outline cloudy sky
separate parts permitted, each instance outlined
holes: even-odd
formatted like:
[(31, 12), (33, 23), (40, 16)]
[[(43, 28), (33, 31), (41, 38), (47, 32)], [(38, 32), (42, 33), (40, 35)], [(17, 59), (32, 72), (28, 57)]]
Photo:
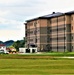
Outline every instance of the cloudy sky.
[(25, 35), (25, 31), (24, 24), (23, 24), (25, 21), (26, 20), (36, 17), (44, 15), (50, 14), (54, 11), (55, 12), (65, 12), (74, 10), (74, 0), (0, 0), (0, 40), (4, 41), (9, 40), (16, 40), (23, 39), (23, 38)]

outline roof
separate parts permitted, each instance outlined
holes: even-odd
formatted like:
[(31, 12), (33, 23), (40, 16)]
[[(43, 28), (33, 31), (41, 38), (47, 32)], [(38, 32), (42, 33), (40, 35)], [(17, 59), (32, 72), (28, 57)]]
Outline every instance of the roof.
[(59, 12), (54, 13), (56, 12), (54, 12), (51, 14), (46, 15), (35, 18), (25, 21), (28, 22), (39, 19), (49, 19), (54, 17), (58, 17), (66, 14), (67, 15), (69, 15), (74, 14), (74, 11), (70, 11), (70, 12), (63, 13)]
[(70, 14), (68, 15), (73, 14), (74, 14), (74, 11), (70, 11), (68, 12), (64, 13), (66, 14)]
[(42, 16), (35, 18), (25, 21), (27, 22), (39, 19), (46, 19), (59, 16), (63, 15), (65, 13), (56, 12), (58, 13), (52, 12), (54, 13)]
[(49, 15), (42, 16), (42, 18), (50, 18), (63, 15), (63, 13), (57, 12), (58, 13), (53, 12), (52, 14), (47, 14)]
[(6, 46), (4, 44), (0, 44), (0, 46)]

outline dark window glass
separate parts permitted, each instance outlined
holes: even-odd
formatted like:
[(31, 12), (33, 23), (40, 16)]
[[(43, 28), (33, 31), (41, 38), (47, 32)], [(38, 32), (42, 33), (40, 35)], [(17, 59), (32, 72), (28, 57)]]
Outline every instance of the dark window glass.
[(73, 40), (73, 35), (72, 38)]
[(72, 29), (73, 31), (73, 27), (72, 25)]
[(73, 45), (72, 48), (73, 50)]

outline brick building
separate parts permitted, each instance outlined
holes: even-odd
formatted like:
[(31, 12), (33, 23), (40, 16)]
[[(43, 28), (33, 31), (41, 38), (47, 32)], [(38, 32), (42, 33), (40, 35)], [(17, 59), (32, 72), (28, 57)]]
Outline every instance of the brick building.
[(25, 30), (26, 33), (25, 36), (27, 40), (27, 44), (28, 46), (32, 45), (33, 46), (37, 46), (39, 52), (40, 51), (52, 51), (61, 52), (74, 51), (74, 11), (72, 11), (70, 12), (62, 13), (58, 12), (56, 13), (54, 12), (51, 14), (39, 17), (32, 19), (26, 21), (25, 28), (26, 32)]

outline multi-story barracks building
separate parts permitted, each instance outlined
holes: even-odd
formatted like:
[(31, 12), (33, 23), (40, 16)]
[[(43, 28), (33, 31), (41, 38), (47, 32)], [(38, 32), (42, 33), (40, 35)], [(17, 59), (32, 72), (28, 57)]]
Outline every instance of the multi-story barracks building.
[(58, 13), (53, 12), (53, 13), (48, 15), (42, 16), (32, 19), (26, 21), (25, 26), (25, 32), (26, 32), (25, 36), (27, 40), (27, 45), (30, 46), (36, 46), (39, 52), (40, 51), (50, 51), (61, 52), (74, 51), (74, 11), (69, 12), (64, 13), (56, 12)]

